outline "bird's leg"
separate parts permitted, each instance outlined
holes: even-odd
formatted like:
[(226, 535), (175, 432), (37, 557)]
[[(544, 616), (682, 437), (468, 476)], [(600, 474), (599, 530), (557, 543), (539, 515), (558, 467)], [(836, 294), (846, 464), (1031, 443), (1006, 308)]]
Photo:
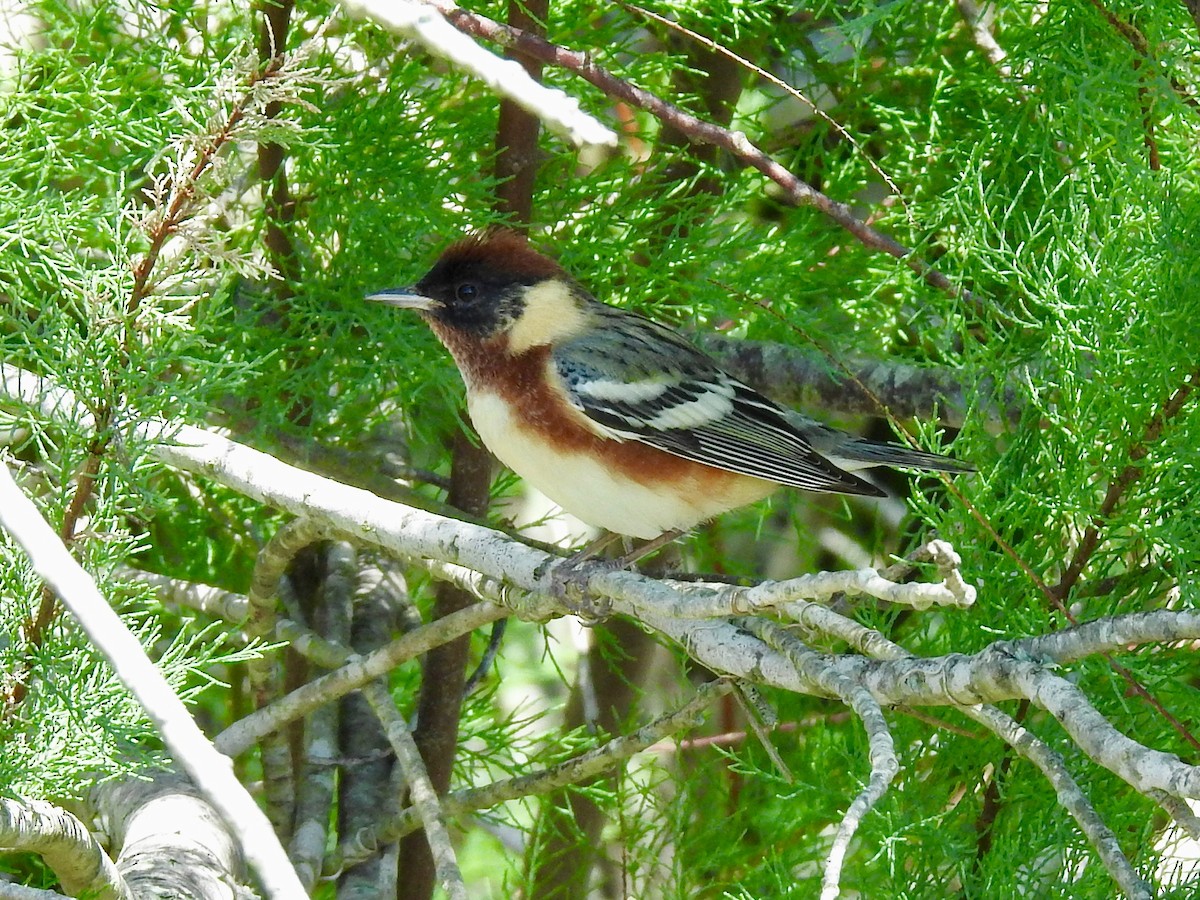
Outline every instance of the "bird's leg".
[(582, 562), (593, 557), (602, 552), (614, 543), (622, 539), (621, 535), (614, 532), (606, 531), (570, 556), (568, 562), (572, 565), (577, 565)]
[(614, 562), (619, 569), (632, 569), (639, 561), (679, 538), (684, 532), (679, 529), (673, 529), (665, 532), (655, 538), (649, 540), (639, 546), (632, 547), (627, 544), (625, 548), (626, 552)]

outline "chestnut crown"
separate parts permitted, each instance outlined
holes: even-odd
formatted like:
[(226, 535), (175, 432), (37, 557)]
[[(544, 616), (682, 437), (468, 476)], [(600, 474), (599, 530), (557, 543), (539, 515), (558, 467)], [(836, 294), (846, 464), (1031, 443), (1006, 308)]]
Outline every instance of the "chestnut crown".
[(446, 326), (482, 339), (504, 331), (524, 313), (528, 289), (545, 281), (554, 280), (570, 283), (570, 279), (557, 263), (532, 249), (524, 237), (514, 231), (494, 229), (471, 235), (448, 248), (433, 266), (408, 293), (433, 302), (420, 307), (428, 317)]

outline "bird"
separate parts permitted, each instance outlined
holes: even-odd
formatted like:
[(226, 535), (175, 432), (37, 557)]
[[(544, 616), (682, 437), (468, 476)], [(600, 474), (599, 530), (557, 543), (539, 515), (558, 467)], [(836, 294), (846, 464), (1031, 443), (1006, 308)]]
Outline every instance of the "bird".
[(523, 234), (503, 227), (473, 232), (449, 246), (415, 286), (372, 293), (367, 299), (418, 312), (453, 358), (465, 384), (468, 414), (482, 442), (498, 459), (567, 512), (614, 535), (650, 541), (670, 539), (728, 511), (763, 499), (783, 486), (824, 493), (885, 497), (886, 493), (854, 472), (879, 465), (958, 473), (974, 471), (970, 465), (943, 456), (866, 439), (834, 429), (779, 404), (724, 371), (717, 362), (668, 325), (600, 301), (551, 258), (535, 249)]

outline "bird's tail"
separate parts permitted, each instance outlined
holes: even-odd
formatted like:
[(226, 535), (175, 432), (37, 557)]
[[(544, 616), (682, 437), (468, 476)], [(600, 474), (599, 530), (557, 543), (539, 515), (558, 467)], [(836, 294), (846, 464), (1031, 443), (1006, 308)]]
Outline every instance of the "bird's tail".
[(789, 410), (788, 420), (810, 443), (822, 455), (841, 469), (852, 472), (861, 469), (882, 465), (961, 474), (976, 471), (974, 466), (945, 456), (912, 449), (896, 444), (874, 441), (848, 434), (820, 423), (794, 411)]
[(828, 458), (840, 467), (848, 471), (881, 465), (960, 474), (976, 471), (974, 466), (945, 456), (911, 449), (895, 444), (851, 437), (828, 450)]

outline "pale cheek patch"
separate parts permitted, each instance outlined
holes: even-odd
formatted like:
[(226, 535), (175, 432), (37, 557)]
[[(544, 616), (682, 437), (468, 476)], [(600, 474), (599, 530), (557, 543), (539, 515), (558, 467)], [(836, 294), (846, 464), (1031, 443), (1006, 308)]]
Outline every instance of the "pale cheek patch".
[(521, 354), (535, 347), (550, 344), (573, 336), (585, 329), (588, 317), (577, 302), (569, 286), (563, 282), (552, 279), (530, 287), (524, 294), (524, 308), (508, 334), (510, 351), (515, 354)]

